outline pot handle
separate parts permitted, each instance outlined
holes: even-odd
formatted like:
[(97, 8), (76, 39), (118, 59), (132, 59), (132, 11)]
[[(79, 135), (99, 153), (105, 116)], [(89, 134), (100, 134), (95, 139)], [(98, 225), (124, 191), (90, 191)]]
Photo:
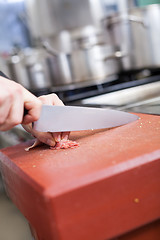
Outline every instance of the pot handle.
[(134, 15), (129, 15), (128, 18), (129, 21), (141, 24), (144, 28), (147, 28), (148, 27), (144, 20), (141, 18)]
[(51, 46), (47, 40), (42, 40), (42, 47), (50, 54), (56, 57), (58, 57), (59, 53), (59, 52), (52, 47)]
[(124, 54), (126, 53), (119, 51), (117, 51), (111, 55), (107, 56), (103, 59), (101, 60), (106, 61), (113, 59), (117, 59), (122, 58), (128, 56), (128, 54)]
[(82, 37), (78, 39), (75, 39), (74, 41), (76, 44), (76, 41), (78, 46), (77, 49), (88, 50), (89, 50), (96, 46), (102, 46), (106, 44), (106, 42), (104, 41), (98, 41), (94, 43), (90, 43), (86, 41), (87, 42), (81, 43), (82, 40), (82, 42), (88, 39), (88, 37)]
[(112, 54), (101, 59), (94, 59), (97, 61), (107, 61), (113, 59), (117, 59), (122, 58), (127, 56), (129, 55), (120, 51), (116, 51), (116, 52)]
[(145, 28), (147, 28), (148, 27), (146, 23), (143, 20), (143, 19), (134, 15), (129, 15), (125, 14), (121, 16), (117, 16), (113, 18), (109, 17), (107, 17), (103, 19), (102, 18), (102, 23), (106, 21), (106, 24), (105, 24), (107, 28), (111, 28), (112, 25), (115, 24), (126, 21), (134, 22), (140, 24)]

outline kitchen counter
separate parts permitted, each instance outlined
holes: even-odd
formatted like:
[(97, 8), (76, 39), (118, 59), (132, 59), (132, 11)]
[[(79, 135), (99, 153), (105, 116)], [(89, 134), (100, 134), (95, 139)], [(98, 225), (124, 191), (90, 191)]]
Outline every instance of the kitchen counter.
[(106, 94), (102, 94), (102, 95), (84, 99), (78, 102), (80, 103), (77, 104), (84, 106), (90, 106), (95, 107), (108, 108), (126, 111), (143, 113), (147, 113), (156, 114), (160, 115), (160, 81), (157, 81), (139, 86), (135, 86), (128, 89), (119, 90), (117, 91)]
[[(28, 152), (24, 150), (31, 142), (21, 144), (11, 147), (6, 148), (1, 151), (0, 158), (2, 173), (8, 194), (36, 231), (40, 239), (48, 240), (54, 239), (69, 240), (73, 239), (80, 240), (101, 240), (117, 237), (150, 223), (155, 221), (160, 218), (160, 182), (159, 178), (160, 168), (160, 117), (151, 115), (139, 114), (140, 119), (129, 124), (111, 129), (107, 129), (92, 131), (71, 132), (71, 139), (76, 140), (80, 146), (74, 149), (58, 150), (52, 150), (45, 146), (38, 147)], [(158, 231), (153, 233), (158, 237), (153, 239), (158, 240), (159, 235)]]

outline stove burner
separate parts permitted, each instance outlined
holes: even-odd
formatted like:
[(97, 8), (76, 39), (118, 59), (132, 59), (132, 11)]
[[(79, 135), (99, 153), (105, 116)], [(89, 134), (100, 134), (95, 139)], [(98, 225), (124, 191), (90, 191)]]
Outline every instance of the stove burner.
[(84, 82), (68, 85), (56, 87), (52, 87), (52, 89), (43, 89), (39, 91), (32, 92), (36, 95), (38, 96), (44, 94), (48, 94), (53, 92), (56, 93), (65, 104), (69, 104), (79, 100), (94, 96), (97, 96), (106, 93), (114, 92), (120, 90), (129, 88), (142, 85), (153, 82), (160, 81), (160, 69), (142, 69), (144, 70), (135, 71), (123, 72), (118, 75), (111, 76), (103, 80)]

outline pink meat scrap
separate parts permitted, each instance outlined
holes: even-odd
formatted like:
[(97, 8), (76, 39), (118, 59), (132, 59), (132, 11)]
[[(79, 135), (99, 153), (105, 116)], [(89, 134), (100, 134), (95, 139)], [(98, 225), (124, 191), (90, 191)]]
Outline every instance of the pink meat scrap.
[(76, 141), (66, 140), (61, 140), (60, 142), (56, 143), (57, 144), (53, 147), (50, 147), (50, 149), (55, 150), (62, 149), (66, 149), (71, 148), (72, 149), (78, 147), (79, 145)]

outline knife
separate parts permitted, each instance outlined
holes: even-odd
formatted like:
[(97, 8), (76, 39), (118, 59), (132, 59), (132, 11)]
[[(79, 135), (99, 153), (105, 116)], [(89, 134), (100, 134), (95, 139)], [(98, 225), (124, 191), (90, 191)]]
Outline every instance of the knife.
[(138, 119), (139, 117), (133, 114), (132, 114), (125, 112), (115, 110), (85, 107), (65, 106), (61, 106), (43, 105), (42, 108), (40, 117), (37, 122), (35, 120), (33, 128), (38, 131), (45, 132), (59, 132), (74, 131), (94, 129), (110, 128), (123, 125), (134, 121)]

